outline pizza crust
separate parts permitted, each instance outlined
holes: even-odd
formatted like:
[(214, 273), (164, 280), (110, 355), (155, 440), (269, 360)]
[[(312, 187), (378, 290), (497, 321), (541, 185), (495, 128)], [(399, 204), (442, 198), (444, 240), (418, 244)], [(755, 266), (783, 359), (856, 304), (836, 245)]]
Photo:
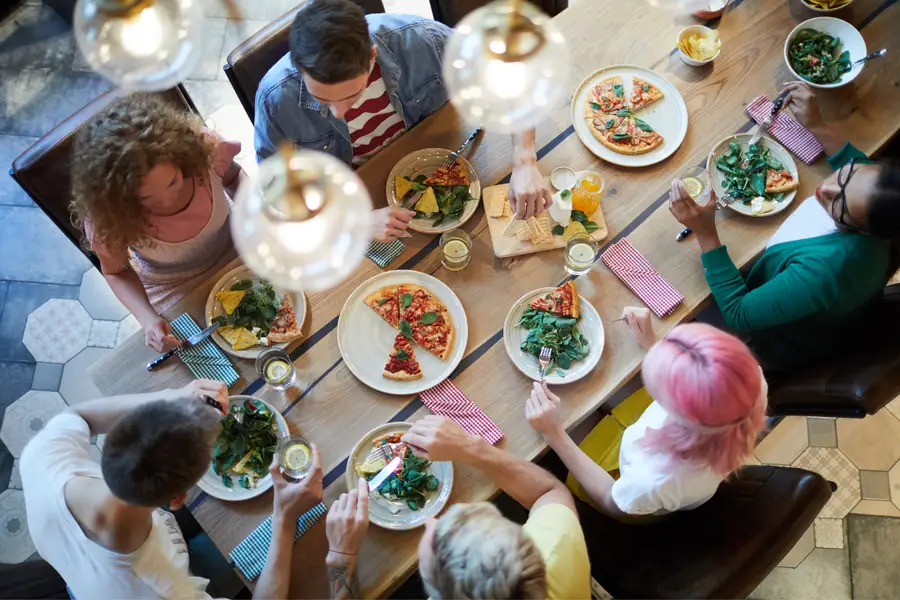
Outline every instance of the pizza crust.
[(406, 371), (391, 372), (384, 370), (382, 374), (384, 378), (396, 381), (410, 381), (420, 379), (423, 377), (423, 373), (421, 371), (418, 373), (410, 373)]

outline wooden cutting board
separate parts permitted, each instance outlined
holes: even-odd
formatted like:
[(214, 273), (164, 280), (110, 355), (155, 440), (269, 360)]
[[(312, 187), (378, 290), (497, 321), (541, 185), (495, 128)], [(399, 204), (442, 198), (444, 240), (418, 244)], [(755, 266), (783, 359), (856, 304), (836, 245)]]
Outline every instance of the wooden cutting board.
[[(512, 217), (498, 218), (487, 216), (489, 230), (495, 255), (499, 258), (503, 258), (556, 249), (566, 247), (562, 236), (553, 236), (552, 241), (541, 244), (534, 244), (530, 241), (521, 242), (512, 230), (509, 236), (504, 236), (503, 232)], [(592, 238), (598, 241), (604, 240), (608, 235), (608, 231), (602, 209), (602, 198), (601, 204), (593, 214), (587, 217), (598, 224), (598, 229), (591, 234)], [(486, 216), (489, 212), (488, 207), (490, 202), (495, 196), (500, 195), (505, 198), (508, 190), (508, 184), (486, 187), (481, 194)]]

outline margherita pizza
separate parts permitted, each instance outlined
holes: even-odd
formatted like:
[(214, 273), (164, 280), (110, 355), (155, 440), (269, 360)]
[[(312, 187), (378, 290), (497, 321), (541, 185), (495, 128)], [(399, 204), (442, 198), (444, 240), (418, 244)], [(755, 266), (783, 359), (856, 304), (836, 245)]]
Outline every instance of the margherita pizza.
[(455, 332), (452, 323), (449, 312), (440, 300), (433, 294), (425, 288), (417, 285), (400, 285), (398, 291), (398, 296), (400, 303), (400, 322), (399, 326), (401, 333), (410, 337), (421, 346), (442, 360), (446, 360), (452, 351)]
[(423, 377), (419, 364), (414, 354), (412, 346), (402, 333), (398, 333), (395, 338), (393, 347), (388, 361), (383, 370), (383, 377), (393, 380), (402, 381), (407, 381), (419, 379)]
[(665, 97), (660, 89), (640, 78), (633, 77), (631, 83), (632, 92), (626, 101), (622, 77), (612, 77), (599, 81), (590, 92), (585, 109), (585, 117), (589, 130), (600, 143), (617, 153), (635, 155), (652, 151), (664, 143), (664, 138), (646, 122), (636, 117), (633, 112)]
[(659, 88), (637, 77), (632, 77), (632, 92), (629, 101), (631, 109), (635, 111), (663, 98), (664, 94)]
[(768, 169), (766, 173), (765, 186), (765, 192), (775, 193), (792, 191), (799, 187), (799, 182), (789, 171), (782, 169), (783, 170)]
[(577, 319), (580, 315), (579, 306), (579, 297), (573, 281), (570, 280), (541, 298), (537, 298), (529, 304), (530, 307), (541, 311), (548, 312)]
[(392, 327), (397, 328), (399, 321), (399, 316), (398, 285), (387, 285), (369, 294), (363, 301), (387, 321)]
[(594, 113), (611, 114), (623, 108), (628, 108), (625, 98), (623, 83), (621, 77), (616, 76), (602, 80), (595, 85), (589, 96), (586, 109)]
[(302, 338), (302, 333), (301, 326), (297, 321), (291, 298), (289, 294), (285, 293), (271, 325), (267, 338), (270, 342), (277, 343), (289, 342)]

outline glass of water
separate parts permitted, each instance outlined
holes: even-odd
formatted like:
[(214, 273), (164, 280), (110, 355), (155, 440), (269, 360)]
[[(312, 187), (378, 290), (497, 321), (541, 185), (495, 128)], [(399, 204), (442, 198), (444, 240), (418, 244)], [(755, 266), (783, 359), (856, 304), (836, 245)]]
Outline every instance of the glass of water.
[(709, 175), (705, 169), (700, 167), (691, 167), (683, 172), (679, 179), (695, 202), (699, 205), (704, 205), (708, 203), (710, 198), (711, 183)]
[(442, 252), (442, 265), (449, 270), (454, 271), (459, 271), (465, 268), (470, 262), (470, 257), (471, 239), (468, 233), (460, 229), (454, 229), (443, 234), (440, 239), (440, 245)]
[(589, 272), (596, 258), (597, 253), (599, 249), (599, 243), (586, 233), (578, 233), (569, 238), (565, 247), (565, 268), (568, 273), (572, 275), (582, 275)]
[(279, 440), (276, 450), (279, 464), (282, 474), (288, 481), (299, 482), (308, 474), (311, 466), (311, 448), (310, 443), (305, 437), (298, 435), (288, 435)]
[(258, 375), (269, 385), (275, 389), (280, 391), (284, 391), (293, 385), (296, 379), (296, 372), (291, 359), (287, 352), (281, 348), (270, 348), (261, 352), (257, 358), (255, 364)]

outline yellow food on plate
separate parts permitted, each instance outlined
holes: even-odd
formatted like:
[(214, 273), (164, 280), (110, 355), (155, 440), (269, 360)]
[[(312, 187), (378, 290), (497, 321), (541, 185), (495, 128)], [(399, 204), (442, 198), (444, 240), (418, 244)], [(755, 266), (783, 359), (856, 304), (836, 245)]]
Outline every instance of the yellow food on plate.
[(236, 351), (248, 349), (256, 345), (260, 340), (249, 330), (243, 327), (236, 330), (237, 334), (236, 340), (232, 344), (232, 349)]
[(701, 61), (712, 59), (719, 51), (721, 47), (721, 41), (717, 32), (713, 30), (710, 34), (704, 35), (699, 33), (686, 37), (678, 42), (678, 48), (691, 59)]
[(216, 297), (222, 305), (225, 312), (229, 315), (233, 313), (247, 292), (244, 290), (237, 290), (235, 291), (220, 291), (215, 294)]
[(827, 10), (834, 10), (847, 4), (852, 0), (804, 0), (805, 3), (820, 9)]
[(222, 337), (224, 339), (233, 346), (237, 342), (238, 336), (238, 330), (232, 326), (221, 326), (216, 330)]
[(400, 200), (404, 198), (408, 192), (412, 189), (413, 185), (411, 181), (404, 177), (400, 176), (395, 178), (395, 191), (397, 199)]
[(577, 234), (582, 233), (586, 234), (587, 232), (585, 227), (582, 223), (575, 221), (571, 221), (567, 226), (563, 234), (563, 240), (567, 242), (570, 238)]
[(436, 213), (440, 211), (439, 205), (438, 205), (435, 194), (432, 187), (426, 188), (421, 197), (414, 206), (416, 212), (431, 213)]

